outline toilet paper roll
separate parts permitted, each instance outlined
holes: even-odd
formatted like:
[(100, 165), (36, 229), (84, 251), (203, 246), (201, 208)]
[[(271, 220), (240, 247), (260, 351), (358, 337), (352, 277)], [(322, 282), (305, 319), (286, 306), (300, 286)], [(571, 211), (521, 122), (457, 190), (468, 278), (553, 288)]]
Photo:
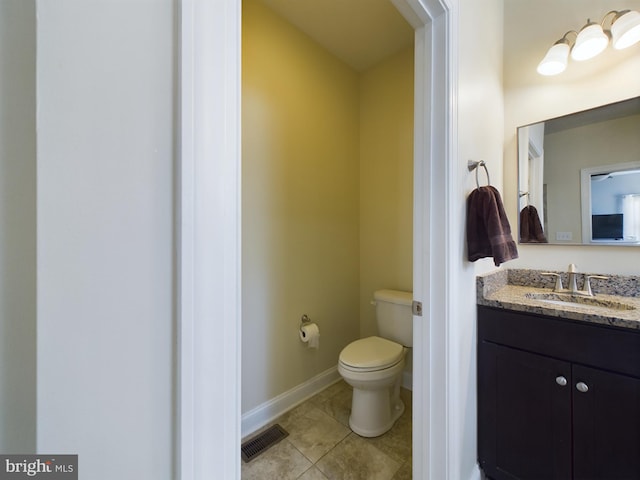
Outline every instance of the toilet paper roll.
[(308, 345), (309, 348), (319, 348), (319, 343), (320, 335), (318, 326), (314, 323), (308, 323), (301, 326), (300, 331), (300, 340)]

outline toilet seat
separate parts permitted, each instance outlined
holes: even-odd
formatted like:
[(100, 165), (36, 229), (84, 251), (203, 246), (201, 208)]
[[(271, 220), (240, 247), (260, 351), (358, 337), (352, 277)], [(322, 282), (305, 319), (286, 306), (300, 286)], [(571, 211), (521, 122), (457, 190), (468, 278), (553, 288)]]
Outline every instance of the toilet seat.
[(350, 370), (362, 372), (381, 370), (391, 367), (403, 360), (404, 356), (404, 347), (398, 343), (376, 336), (372, 336), (366, 338), (357, 340), (346, 346), (340, 354), (339, 361), (342, 365)]

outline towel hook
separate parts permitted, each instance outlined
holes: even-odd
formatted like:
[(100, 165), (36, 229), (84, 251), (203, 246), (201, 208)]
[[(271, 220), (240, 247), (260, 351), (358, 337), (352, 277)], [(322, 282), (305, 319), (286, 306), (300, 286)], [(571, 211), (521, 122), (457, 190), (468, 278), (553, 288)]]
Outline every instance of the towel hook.
[(488, 169), (487, 169), (485, 161), (483, 160), (478, 161), (468, 160), (468, 170), (471, 171), (476, 170), (476, 174), (475, 178), (476, 180), (476, 184), (478, 188), (480, 187), (478, 177), (478, 173), (479, 167), (483, 167), (485, 171), (487, 179), (487, 185), (491, 185)]

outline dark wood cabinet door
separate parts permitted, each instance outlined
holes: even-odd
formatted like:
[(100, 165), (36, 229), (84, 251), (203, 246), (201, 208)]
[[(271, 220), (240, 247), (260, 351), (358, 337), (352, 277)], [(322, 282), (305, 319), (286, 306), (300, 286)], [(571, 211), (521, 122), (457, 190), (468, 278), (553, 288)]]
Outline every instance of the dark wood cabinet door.
[(478, 408), (479, 462), (486, 475), (497, 480), (509, 479), (536, 480), (570, 479), (572, 475), (571, 425), (571, 367), (569, 363), (491, 343), (481, 341), (478, 350)]
[(635, 378), (573, 364), (573, 380), (572, 384), (573, 398), (574, 446), (574, 478), (581, 480), (640, 480), (640, 380)]

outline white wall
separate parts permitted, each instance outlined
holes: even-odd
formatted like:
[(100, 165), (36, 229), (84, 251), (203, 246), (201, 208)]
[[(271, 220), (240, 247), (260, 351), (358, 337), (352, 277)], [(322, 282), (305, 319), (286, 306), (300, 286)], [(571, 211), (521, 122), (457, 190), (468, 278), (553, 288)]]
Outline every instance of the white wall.
[(0, 5), (0, 453), (27, 453), (35, 451), (36, 433), (36, 194), (35, 67), (36, 63), (36, 31), (35, 0), (1, 0)]
[[(472, 264), (466, 260), (466, 197), (475, 187), (475, 172), (468, 173), (467, 160), (485, 160), (492, 183), (502, 194), (502, 151), (503, 117), (502, 66), (502, 28), (503, 0), (479, 1), (473, 0), (459, 0), (458, 5), (458, 53), (457, 106), (458, 131), (456, 163), (457, 175), (452, 186), (457, 198), (453, 213), (459, 220), (460, 229), (452, 240), (453, 258), (450, 275), (457, 279), (452, 295), (454, 304), (449, 328), (450, 346), (450, 383), (451, 451), (460, 457), (451, 461), (452, 466), (448, 479), (469, 479), (478, 477), (477, 456), (476, 370), (476, 300), (475, 281), (476, 275), (494, 269), (493, 259), (482, 259)], [(487, 182), (482, 170), (479, 176), (481, 186)], [(511, 261), (500, 268), (510, 268)], [(483, 47), (480, 55), (478, 45)]]
[(629, 194), (636, 194), (640, 193), (640, 173), (629, 174), (616, 176), (601, 182), (591, 182), (592, 208), (592, 215), (605, 215), (615, 213), (623, 213), (623, 205), (622, 196)]
[[(640, 95), (640, 58), (638, 45), (619, 52), (608, 50), (598, 57), (582, 65), (572, 61), (564, 74), (553, 77), (545, 77), (538, 75), (535, 69), (540, 59), (534, 46), (528, 43), (532, 37), (524, 26), (542, 22), (554, 8), (562, 18), (567, 18), (567, 29), (576, 28), (571, 17), (583, 18), (592, 11), (587, 4), (566, 1), (561, 4), (554, 0), (542, 0), (538, 2), (505, 2), (505, 44), (521, 45), (520, 53), (505, 57), (504, 73), (505, 77), (505, 117), (504, 146), (505, 204), (513, 227), (517, 217), (517, 175), (516, 128), (520, 126)], [(520, 259), (510, 263), (511, 267), (564, 270), (569, 263), (575, 263), (581, 271), (617, 274), (636, 274), (640, 250), (632, 247), (519, 245)], [(625, 8), (640, 9), (640, 0), (631, 0), (625, 4)], [(597, 5), (597, 13), (608, 6), (601, 2), (590, 2)], [(614, 8), (619, 8), (618, 4), (611, 3)]]
[(174, 182), (175, 6), (172, 0), (138, 0), (125, 2), (114, 0), (45, 0), (37, 2), (38, 183), (37, 188), (38, 226), (38, 314), (37, 451), (79, 454), (81, 478), (170, 479), (173, 467), (173, 405), (174, 261), (173, 248)]

